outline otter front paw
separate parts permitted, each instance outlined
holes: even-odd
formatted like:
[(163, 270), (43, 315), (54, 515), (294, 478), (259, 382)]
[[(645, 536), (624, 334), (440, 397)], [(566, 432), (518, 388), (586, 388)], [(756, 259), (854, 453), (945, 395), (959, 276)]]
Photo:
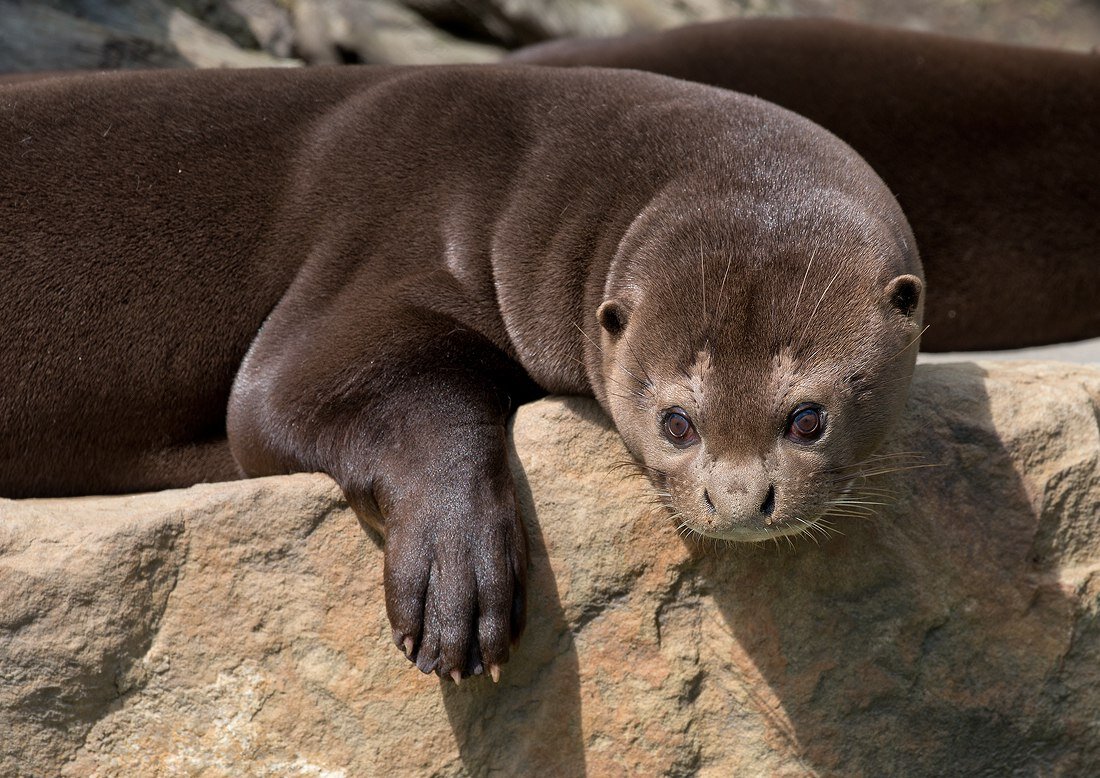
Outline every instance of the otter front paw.
[[(496, 680), (524, 626), (527, 553), (526, 535), (515, 508), (514, 497), (509, 493), (507, 499), (493, 500), (497, 507), (486, 509), (449, 495), (448, 501), (401, 507), (387, 519), (384, 572), (386, 605), (395, 643), (422, 672), (449, 676), (457, 682), (463, 677), (487, 672)], [(467, 510), (455, 511), (458, 502)]]

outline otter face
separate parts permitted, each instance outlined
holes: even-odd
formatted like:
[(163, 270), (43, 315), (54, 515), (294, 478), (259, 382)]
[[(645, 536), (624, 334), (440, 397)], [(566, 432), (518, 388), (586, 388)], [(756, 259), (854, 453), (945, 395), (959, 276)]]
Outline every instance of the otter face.
[[(707, 283), (706, 272), (694, 267), (700, 283), (648, 283), (631, 287), (642, 291), (636, 299), (617, 298), (606, 301), (596, 314), (603, 331), (604, 401), (626, 443), (681, 527), (710, 537), (751, 542), (807, 532), (832, 515), (850, 512), (845, 496), (904, 406), (919, 340), (922, 284), (917, 275), (896, 272), (898, 263), (852, 259), (812, 263), (803, 273), (769, 272), (764, 281), (731, 280), (729, 284)], [(668, 317), (669, 305), (706, 306), (697, 316), (698, 327), (685, 328), (683, 316)], [(730, 260), (712, 260), (719, 278)], [(702, 302), (703, 287), (711, 288), (711, 300)]]

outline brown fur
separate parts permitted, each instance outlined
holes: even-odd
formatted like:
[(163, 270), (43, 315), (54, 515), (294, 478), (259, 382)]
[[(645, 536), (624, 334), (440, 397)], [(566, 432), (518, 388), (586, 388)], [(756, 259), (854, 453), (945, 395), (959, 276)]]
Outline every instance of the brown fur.
[[(0, 494), (19, 497), (155, 489), (250, 475), (322, 470), (335, 478), (360, 516), (385, 532), (386, 602), (396, 641), (425, 672), (474, 673), (501, 664), (523, 627), (526, 545), (504, 452), (506, 419), (514, 405), (545, 392), (593, 394), (606, 406), (633, 451), (676, 489), (668, 504), (702, 532), (745, 538), (796, 531), (838, 487), (826, 474), (859, 461), (880, 442), (904, 400), (919, 331), (920, 266), (905, 219), (883, 184), (847, 146), (800, 117), (751, 98), (647, 74), (515, 67), (101, 74), (1, 86), (0, 257), (7, 271), (0, 294)], [(793, 444), (783, 436), (791, 405), (808, 397), (829, 407), (833, 424), (817, 446)], [(690, 450), (673, 450), (658, 432), (669, 402), (695, 412), (704, 443)], [(774, 510), (761, 510), (761, 489), (775, 490)], [(648, 377), (633, 396), (622, 391), (637, 376)]]
[(743, 92), (777, 103), (819, 123), (853, 146), (877, 171), (898, 198), (914, 230), (925, 267), (929, 291), (923, 349), (935, 351), (1011, 348), (1100, 336), (1100, 66), (1100, 56), (1006, 46), (823, 19), (718, 21), (660, 33), (604, 40), (554, 42), (519, 52), (517, 60), (552, 65), (583, 65), (642, 69)]

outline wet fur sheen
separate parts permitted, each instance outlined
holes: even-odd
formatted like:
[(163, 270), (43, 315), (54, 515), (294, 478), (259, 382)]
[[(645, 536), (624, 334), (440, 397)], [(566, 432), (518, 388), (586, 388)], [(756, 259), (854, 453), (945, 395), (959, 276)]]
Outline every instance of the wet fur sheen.
[[(907, 224), (886, 187), (849, 148), (805, 119), (754, 99), (644, 73), (514, 67), (173, 72), (52, 77), (1, 85), (0, 254), (7, 274), (0, 290), (0, 494), (20, 497), (150, 490), (246, 476), (322, 470), (337, 480), (357, 514), (384, 532), (386, 601), (395, 641), (423, 671), (455, 675), (497, 670), (524, 627), (527, 548), (505, 455), (505, 420), (517, 404), (547, 392), (595, 395), (609, 412), (633, 452), (666, 490), (668, 506), (697, 531), (723, 537), (779, 536), (815, 519), (844, 487), (833, 474), (863, 463), (882, 439), (904, 402), (920, 329), (920, 266)], [(801, 447), (782, 437), (790, 406), (807, 398), (829, 408), (830, 427), (818, 445)], [(671, 403), (693, 412), (703, 440), (693, 451), (675, 451), (659, 433), (660, 414)], [(774, 512), (762, 517), (758, 497), (768, 487), (775, 489)], [(702, 488), (713, 493), (718, 512), (704, 511)]]

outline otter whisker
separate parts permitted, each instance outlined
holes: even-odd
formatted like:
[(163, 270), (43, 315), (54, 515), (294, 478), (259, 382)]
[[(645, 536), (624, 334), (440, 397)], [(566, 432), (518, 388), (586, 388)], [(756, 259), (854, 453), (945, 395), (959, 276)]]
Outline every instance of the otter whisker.
[(703, 236), (700, 230), (699, 239), (699, 256), (700, 278), (702, 302), (701, 310), (702, 314), (701, 320), (706, 323), (708, 318), (707, 314), (706, 297), (706, 282), (704, 266), (704, 255)]
[(579, 323), (573, 320), (572, 324), (600, 353), (605, 353), (603, 347), (588, 334)]
[(646, 380), (645, 388), (650, 391), (654, 385), (654, 383), (647, 370), (644, 361), (640, 359), (629, 340), (623, 338), (623, 342), (638, 366)]
[(830, 513), (845, 512), (854, 515), (877, 515), (880, 505), (853, 504), (834, 501), (827, 501), (825, 509), (822, 513)]
[(841, 518), (847, 520), (857, 520), (866, 521), (878, 518), (872, 515), (851, 515), (840, 513), (833, 513), (827, 512), (826, 514), (822, 514), (834, 518)]
[(820, 535), (822, 539), (827, 539), (831, 538), (833, 533), (842, 534), (834, 530), (831, 524), (821, 517), (810, 521), (800, 517), (794, 517), (795, 521), (799, 523), (799, 535), (805, 535), (818, 543), (816, 535)]
[(628, 464), (640, 470), (667, 478), (668, 476), (666, 472), (657, 468), (650, 466), (632, 459), (623, 464)]
[(928, 330), (931, 325), (929, 324), (924, 327), (908, 344), (898, 351), (893, 354), (890, 359), (894, 358), (908, 350), (911, 346), (919, 340), (924, 333)]
[[(630, 394), (640, 396), (646, 396), (639, 393), (635, 388), (621, 382), (609, 375), (604, 379), (614, 384)], [(583, 360), (571, 355), (570, 354), (570, 359), (587, 370), (587, 365)]]
[(926, 457), (906, 456), (904, 457), (898, 457), (869, 460), (843, 469), (846, 470), (857, 470), (862, 471), (885, 467), (904, 466), (909, 465), (926, 464)]
[(729, 252), (726, 266), (718, 293), (719, 303), (723, 305), (719, 311), (716, 321), (720, 321), (724, 320), (728, 312), (729, 300), (723, 296), (726, 283), (732, 266), (733, 254)]
[(868, 463), (859, 468), (845, 468), (830, 472), (826, 471), (825, 475), (831, 479), (838, 491), (851, 492), (875, 489), (876, 485), (860, 482), (864, 479), (893, 472), (934, 467), (941, 467), (938, 463), (926, 463), (910, 460), (898, 460), (893, 462)]
[(918, 469), (938, 468), (944, 466), (941, 464), (921, 464), (887, 469), (868, 472), (861, 472), (854, 477), (860, 477), (867, 478), (892, 473)]
[(861, 489), (857, 490), (850, 487), (840, 492), (839, 496), (843, 498), (853, 498), (863, 500), (882, 500), (883, 504), (892, 505), (896, 500), (898, 495), (895, 491), (879, 490), (865, 490)]
[(826, 505), (846, 508), (868, 510), (875, 510), (877, 506), (889, 505), (889, 503), (865, 501), (848, 501), (841, 498), (835, 498), (826, 501)]
[(817, 252), (818, 244), (815, 244), (812, 250), (796, 300), (794, 311), (797, 315), (802, 294)]
[(923, 457), (926, 452), (919, 450), (913, 450), (911, 451), (898, 451), (878, 453), (869, 456), (863, 461), (871, 461), (881, 459), (886, 459), (904, 456), (916, 456)]
[(878, 515), (874, 512), (865, 512), (849, 511), (834, 509), (825, 509), (822, 514), (823, 516), (837, 518), (848, 518), (865, 519), (874, 518)]
[(609, 466), (608, 468), (609, 472), (627, 471), (625, 475), (638, 476), (646, 475), (641, 470), (637, 463), (633, 461), (618, 461)]
[(896, 490), (888, 484), (869, 483), (860, 479), (860, 475), (863, 470), (893, 466), (907, 466), (907, 461), (900, 461), (896, 463), (883, 463), (864, 465), (863, 469), (848, 473), (842, 472), (824, 475), (836, 486), (843, 484), (842, 490), (846, 492), (878, 490), (892, 492)]
[(805, 325), (803, 325), (803, 330), (796, 351), (800, 350), (806, 333), (809, 329), (815, 315), (821, 304), (825, 298), (828, 292), (843, 270), (845, 268), (841, 267), (837, 271), (827, 285), (818, 301)]
[[(644, 381), (627, 368), (621, 362), (616, 361), (616, 366), (635, 380), (640, 385), (647, 389), (652, 386), (652, 381)], [(604, 349), (575, 321), (572, 324), (582, 335), (587, 340), (601, 353), (605, 353)], [(587, 369), (587, 364), (573, 356), (574, 361), (578, 362)], [(611, 380), (609, 376), (604, 377)]]
[(648, 403), (641, 402), (638, 397), (624, 395), (620, 393), (608, 392), (609, 396), (617, 398), (625, 402), (632, 403), (640, 410), (644, 411), (649, 407)]
[(856, 508), (863, 508), (874, 509), (869, 506), (881, 506), (891, 504), (879, 501), (855, 500), (849, 499), (844, 496), (839, 496), (827, 500), (826, 505), (849, 507)]
[(821, 545), (816, 535), (809, 531), (810, 523), (803, 521), (800, 529), (797, 534), (800, 537), (805, 537), (810, 539), (816, 545)]
[(693, 541), (697, 532), (680, 513), (675, 514), (675, 518), (678, 522), (676, 529), (677, 536), (683, 539), (692, 539)]
[(849, 501), (842, 498), (835, 498), (827, 501), (826, 505), (832, 507), (839, 507), (852, 510), (863, 510), (872, 511), (877, 510), (877, 507), (888, 505), (891, 503), (864, 501)]
[(924, 451), (915, 450), (913, 451), (907, 451), (889, 452), (871, 455), (853, 464), (855, 465), (873, 462), (886, 461), (909, 458), (923, 459), (926, 455)]
[(822, 513), (836, 516), (842, 513), (851, 516), (864, 516), (868, 517), (878, 515), (878, 510), (874, 508), (866, 506), (855, 506), (833, 505), (827, 507)]
[(923, 452), (897, 452), (897, 453), (878, 455), (873, 455), (857, 462), (826, 469), (825, 472), (835, 472), (859, 468), (869, 465), (875, 465), (884, 463), (888, 461), (896, 461), (911, 458), (918, 461), (925, 458)]
[(879, 515), (877, 509), (865, 506), (851, 506), (837, 505), (826, 508), (823, 512), (833, 516), (838, 516), (842, 513), (850, 516), (871, 517)]
[(855, 494), (859, 493), (872, 494), (876, 492), (884, 492), (884, 496), (893, 496), (897, 490), (889, 482), (881, 485), (877, 482), (868, 482), (862, 478), (862, 471), (848, 474), (837, 474), (830, 477), (834, 492), (841, 494)]

